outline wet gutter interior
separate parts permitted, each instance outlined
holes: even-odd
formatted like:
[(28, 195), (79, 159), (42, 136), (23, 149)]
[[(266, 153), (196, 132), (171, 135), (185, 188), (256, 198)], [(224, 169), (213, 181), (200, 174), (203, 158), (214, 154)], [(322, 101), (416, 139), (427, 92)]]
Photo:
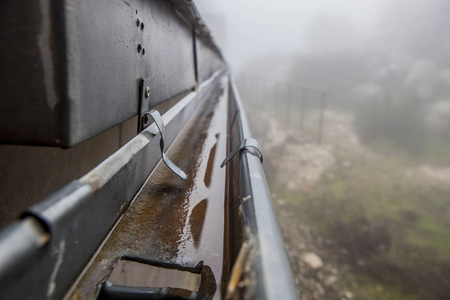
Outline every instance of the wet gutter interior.
[[(198, 297), (218, 299), (228, 280), (227, 275), (229, 267), (226, 263), (227, 247), (224, 243), (226, 231), (226, 168), (220, 168), (220, 164), (227, 154), (228, 78), (223, 76), (220, 89), (199, 107), (199, 111), (182, 130), (166, 153), (174, 163), (187, 173), (188, 180), (184, 181), (173, 174), (165, 165), (160, 162), (148, 179), (141, 191), (127, 210), (121, 217), (112, 231), (73, 286), (65, 298), (72, 299), (91, 299), (99, 296), (103, 285), (120, 258), (166, 268), (184, 270), (201, 274), (202, 280)], [(168, 281), (177, 279), (173, 277)]]

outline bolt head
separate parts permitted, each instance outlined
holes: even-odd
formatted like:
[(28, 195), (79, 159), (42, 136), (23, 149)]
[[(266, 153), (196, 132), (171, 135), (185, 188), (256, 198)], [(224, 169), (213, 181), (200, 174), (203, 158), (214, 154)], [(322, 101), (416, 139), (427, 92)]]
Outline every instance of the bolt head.
[(148, 98), (150, 94), (150, 88), (147, 86), (145, 89), (145, 97)]
[(145, 116), (144, 114), (143, 121), (143, 125), (148, 125), (149, 121), (149, 118), (147, 114)]

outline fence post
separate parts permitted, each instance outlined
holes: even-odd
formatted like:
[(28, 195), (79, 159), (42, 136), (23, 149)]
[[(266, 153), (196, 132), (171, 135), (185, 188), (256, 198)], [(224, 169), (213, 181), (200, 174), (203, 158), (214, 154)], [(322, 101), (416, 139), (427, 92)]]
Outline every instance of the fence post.
[(285, 83), (284, 87), (285, 87), (286, 105), (286, 119), (288, 124), (291, 125), (292, 113), (293, 112), (291, 112), (293, 108), (291, 107), (292, 103), (292, 86), (290, 85), (286, 85)]
[(304, 123), (305, 109), (306, 93), (306, 89), (304, 88), (302, 88), (302, 92), (300, 102), (300, 130), (303, 131), (304, 127)]
[(324, 110), (325, 112), (327, 94), (324, 92), (322, 92), (321, 98), (320, 109), (319, 126), (318, 139), (318, 143), (321, 144), (322, 142), (323, 136)]

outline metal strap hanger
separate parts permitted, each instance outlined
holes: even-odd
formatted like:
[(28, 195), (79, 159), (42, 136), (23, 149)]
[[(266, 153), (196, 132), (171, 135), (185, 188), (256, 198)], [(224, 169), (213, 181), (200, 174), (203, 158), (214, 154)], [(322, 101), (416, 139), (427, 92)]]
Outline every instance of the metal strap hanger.
[(252, 138), (247, 138), (249, 139), (244, 139), (234, 150), (230, 152), (223, 162), (222, 161), (221, 168), (222, 168), (238, 153), (249, 148), (253, 148), (257, 150), (257, 152), (262, 164), (263, 160), (263, 157), (261, 147), (259, 143), (256, 139)]
[(147, 112), (143, 115), (149, 115), (154, 121), (160, 133), (161, 138), (160, 139), (160, 147), (162, 159), (168, 168), (176, 174), (176, 175), (185, 180), (187, 180), (188, 177), (187, 177), (186, 173), (177, 166), (165, 155), (164, 150), (164, 123), (162, 118), (160, 114), (157, 110), (152, 110), (149, 112)]

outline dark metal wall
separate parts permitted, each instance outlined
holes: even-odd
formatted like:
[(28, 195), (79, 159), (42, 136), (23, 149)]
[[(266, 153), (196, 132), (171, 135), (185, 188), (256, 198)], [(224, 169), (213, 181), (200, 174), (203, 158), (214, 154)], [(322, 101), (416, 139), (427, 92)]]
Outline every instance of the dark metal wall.
[(195, 84), (194, 69), (194, 56), (192, 44), (192, 30), (178, 17), (170, 4), (165, 1), (113, 1), (107, 0), (95, 1), (85, 0), (83, 1), (66, 1), (65, 11), (66, 15), (68, 75), (67, 100), (69, 107), (69, 144), (73, 144), (119, 123), (133, 116), (137, 113), (139, 95), (138, 91), (140, 78), (150, 78), (150, 105), (154, 106), (188, 89), (193, 88)]
[(221, 67), (225, 63), (218, 58), (217, 54), (214, 49), (211, 45), (198, 38), (196, 40), (197, 59), (198, 73), (198, 82), (202, 82), (206, 80), (213, 75), (213, 73)]
[(63, 149), (47, 147), (14, 145), (0, 145), (0, 229), (15, 220), (19, 219), (20, 215), (29, 207), (69, 182), (82, 176), (96, 166), (135, 136), (138, 119), (134, 118), (95, 137), (81, 143), (70, 149)]
[[(0, 88), (3, 92), (0, 104), (0, 141), (7, 143), (69, 147), (109, 129), (138, 114), (140, 79), (150, 79), (150, 108), (196, 86), (196, 66), (202, 80), (210, 77), (223, 61), (220, 53), (204, 27), (200, 26), (195, 8), (190, 1), (96, 0), (44, 0), (40, 1), (6, 0), (1, 3), (0, 14)], [(193, 43), (198, 43), (199, 54), (194, 53)], [(198, 41), (194, 41), (194, 32), (198, 32)]]
[(59, 125), (61, 121), (61, 101), (63, 88), (61, 78), (64, 73), (60, 64), (55, 64), (56, 61), (60, 61), (60, 54), (64, 51), (51, 41), (58, 40), (63, 41), (63, 36), (53, 30), (50, 23), (52, 11), (49, 1), (4, 0), (0, 3), (0, 89), (2, 93), (0, 104), (0, 140), (4, 142), (30, 144), (56, 144), (55, 139), (62, 140), (62, 129)]

